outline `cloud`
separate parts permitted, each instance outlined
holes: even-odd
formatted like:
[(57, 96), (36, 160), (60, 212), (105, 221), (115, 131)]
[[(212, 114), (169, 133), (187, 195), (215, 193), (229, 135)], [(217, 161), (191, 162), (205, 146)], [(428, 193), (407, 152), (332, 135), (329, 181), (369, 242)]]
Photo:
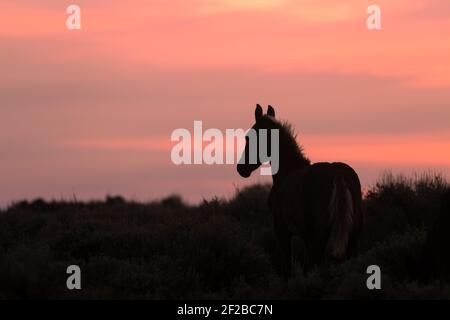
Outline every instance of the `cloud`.
[[(442, 0), (396, 1), (381, 0), (383, 30), (370, 33), (365, 26), (367, 1), (309, 0), (289, 1), (214, 1), (210, 0), (138, 1), (77, 0), (82, 9), (82, 32), (70, 32), (65, 28), (66, 4), (58, 0), (18, 1), (3, 3), (0, 12), (0, 60), (3, 66), (0, 81), (0, 145), (2, 161), (0, 175), (9, 188), (1, 191), (5, 200), (33, 195), (71, 194), (72, 189), (91, 195), (102, 195), (110, 188), (118, 192), (134, 190), (139, 194), (161, 195), (171, 191), (188, 192), (193, 197), (209, 186), (218, 195), (221, 181), (231, 190), (235, 169), (173, 168), (169, 160), (167, 139), (174, 128), (191, 128), (193, 120), (203, 120), (205, 127), (224, 128), (247, 128), (251, 126), (253, 109), (256, 102), (275, 105), (279, 116), (292, 122), (313, 157), (324, 160), (346, 158), (358, 165), (366, 183), (384, 166), (423, 167), (428, 164), (448, 170), (447, 156), (448, 144), (440, 138), (448, 132), (450, 113), (450, 44), (448, 40), (450, 20), (445, 18), (447, 2)], [(188, 187), (204, 177), (207, 181)]]
[(213, 0), (211, 1), (204, 1), (200, 2), (199, 8), (197, 9), (200, 14), (205, 14), (205, 15), (237, 11), (265, 10), (270, 10), (282, 7), (283, 6), (290, 1), (282, 0), (243, 0), (239, 1), (229, 0)]
[(115, 151), (113, 150), (138, 151), (161, 151), (170, 152), (172, 145), (171, 141), (166, 137), (154, 137), (143, 139), (145, 138), (126, 139), (122, 138), (116, 139), (91, 139), (66, 141), (61, 144), (65, 147), (76, 149), (101, 150), (107, 150)]
[[(450, 43), (446, 41), (450, 25), (449, 20), (434, 20), (416, 17), (430, 8), (440, 7), (440, 0), (402, 1), (381, 1), (383, 28), (381, 32), (370, 32), (365, 28), (366, 5), (358, 1), (343, 2), (335, 0), (321, 1), (272, 1), (178, 1), (174, 3), (161, 1), (135, 1), (131, 4), (120, 2), (82, 2), (83, 28), (80, 32), (69, 32), (65, 26), (66, 15), (61, 4), (52, 1), (44, 2), (40, 5), (27, 5), (23, 0), (7, 5), (0, 15), (4, 25), (0, 31), (2, 56), (10, 54), (12, 66), (21, 67), (13, 61), (28, 59), (39, 61), (43, 65), (50, 63), (70, 64), (75, 65), (87, 60), (101, 60), (100, 66), (108, 63), (125, 69), (137, 68), (217, 70), (246, 68), (274, 72), (336, 73), (361, 74), (383, 77), (397, 77), (410, 78), (404, 83), (416, 87), (450, 88), (450, 74), (449, 67)], [(225, 8), (206, 15), (199, 15), (197, 11), (206, 6)]]
[(343, 161), (353, 163), (364, 163), (374, 165), (382, 163), (387, 167), (392, 166), (411, 166), (450, 167), (450, 131), (437, 134), (416, 134), (389, 136), (389, 135), (345, 135), (338, 136), (318, 135), (307, 135), (299, 138), (314, 161), (327, 161), (327, 159), (340, 159)]

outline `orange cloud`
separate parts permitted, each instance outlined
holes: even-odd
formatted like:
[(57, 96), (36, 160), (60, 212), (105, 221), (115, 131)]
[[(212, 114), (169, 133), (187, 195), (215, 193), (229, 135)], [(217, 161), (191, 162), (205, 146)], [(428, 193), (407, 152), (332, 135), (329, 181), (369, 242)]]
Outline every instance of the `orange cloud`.
[(147, 151), (167, 151), (171, 149), (172, 144), (170, 140), (166, 137), (159, 137), (161, 138), (133, 139), (93, 139), (77, 140), (69, 141), (62, 144), (68, 147), (95, 150), (124, 150)]
[(347, 74), (363, 74), (386, 77), (407, 78), (404, 84), (416, 87), (450, 87), (450, 44), (447, 40), (450, 29), (450, 19), (429, 19), (422, 11), (427, 12), (441, 0), (397, 1), (380, 0), (376, 3), (382, 8), (382, 31), (369, 32), (365, 27), (367, 3), (356, 0), (343, 2), (336, 0), (313, 1), (307, 0), (260, 0), (233, 1), (229, 0), (197, 1), (170, 2), (138, 1), (133, 4), (101, 2), (95, 5), (90, 2), (81, 2), (82, 14), (82, 31), (72, 33), (65, 28), (65, 6), (28, 5), (22, 1), (7, 4), (0, 13), (2, 24), (0, 35), (7, 39), (29, 37), (53, 37), (53, 45), (47, 50), (53, 53), (52, 46), (56, 47), (59, 57), (52, 59), (72, 61), (97, 58), (124, 67), (183, 69), (206, 69), (249, 68), (274, 72), (325, 72)]
[[(343, 161), (371, 163), (382, 163), (388, 165), (427, 165), (450, 166), (450, 132), (437, 134), (416, 134), (391, 136), (383, 135), (303, 135), (298, 139), (305, 149), (306, 154), (310, 157), (313, 162), (324, 161)], [(168, 137), (154, 137), (143, 139), (91, 139), (68, 142), (64, 145), (74, 148), (105, 150), (115, 151), (120, 150), (149, 151), (162, 151), (169, 155), (171, 148), (179, 142), (171, 142)], [(223, 142), (224, 151), (238, 153), (237, 159), (243, 150), (232, 148)], [(203, 147), (210, 143), (203, 142)]]
[[(196, 180), (215, 172), (189, 169), (174, 172), (169, 159), (172, 144), (167, 133), (177, 127), (188, 126), (195, 118), (207, 121), (209, 126), (225, 127), (250, 125), (253, 103), (262, 101), (276, 105), (281, 118), (287, 118), (308, 134), (299, 136), (313, 161), (346, 161), (370, 164), (360, 170), (364, 181), (386, 166), (438, 166), (450, 170), (448, 125), (450, 76), (450, 13), (447, 0), (376, 0), (382, 11), (382, 30), (371, 32), (366, 29), (366, 8), (373, 1), (349, 0), (193, 0), (149, 1), (76, 0), (82, 11), (82, 31), (66, 30), (66, 3), (55, 0), (16, 0), (2, 3), (0, 14), (0, 59), (2, 66), (0, 81), (0, 148), (3, 153), (0, 175), (8, 187), (6, 199), (22, 197), (26, 185), (33, 194), (41, 194), (43, 184), (57, 194), (63, 188), (70, 194), (72, 181), (77, 181), (86, 194), (101, 194), (109, 185), (116, 185), (120, 191), (138, 189), (145, 194), (154, 175), (158, 174), (156, 192), (167, 193), (168, 187), (182, 191), (177, 184), (180, 171), (186, 174), (184, 185), (188, 189)], [(221, 182), (233, 176), (234, 172), (219, 169)], [(158, 187), (168, 180), (164, 192)], [(198, 186), (197, 193), (206, 186)]]
[(375, 135), (341, 136), (303, 136), (301, 140), (304, 144), (305, 150), (311, 157), (313, 161), (326, 161), (359, 162), (375, 164), (383, 163), (387, 166), (394, 165), (399, 165), (422, 166), (426, 165), (433, 166), (450, 166), (450, 131), (449, 133), (438, 135), (403, 135), (397, 136)]

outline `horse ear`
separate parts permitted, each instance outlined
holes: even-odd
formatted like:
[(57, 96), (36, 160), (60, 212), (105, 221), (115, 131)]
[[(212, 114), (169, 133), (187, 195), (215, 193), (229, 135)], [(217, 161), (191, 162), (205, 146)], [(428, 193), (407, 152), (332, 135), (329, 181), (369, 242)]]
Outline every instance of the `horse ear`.
[(275, 117), (275, 112), (274, 108), (270, 105), (268, 107), (267, 113), (268, 115), (273, 117), (274, 119)]
[(262, 108), (258, 103), (255, 110), (255, 120), (258, 121), (263, 115), (263, 110)]

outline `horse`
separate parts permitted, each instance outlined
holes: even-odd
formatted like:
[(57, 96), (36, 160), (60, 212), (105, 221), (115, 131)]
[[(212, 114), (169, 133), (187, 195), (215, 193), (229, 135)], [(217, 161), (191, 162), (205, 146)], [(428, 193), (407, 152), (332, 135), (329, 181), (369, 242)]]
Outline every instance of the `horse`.
[[(268, 205), (273, 218), (274, 230), (278, 245), (279, 262), (280, 272), (286, 280), (291, 277), (292, 253), (292, 239), (295, 235), (301, 240), (305, 249), (305, 256), (301, 263), (304, 273), (308, 272), (314, 267), (342, 261), (356, 255), (359, 251), (359, 241), (363, 220), (361, 185), (357, 174), (350, 166), (344, 163), (312, 163), (305, 155), (303, 149), (297, 142), (290, 123), (278, 121), (275, 117), (275, 111), (272, 106), (268, 106), (267, 114), (263, 114), (262, 107), (258, 104), (255, 111), (255, 123), (252, 127), (253, 131), (258, 133), (262, 130), (278, 130), (278, 169), (276, 173), (272, 170), (272, 186), (268, 199)], [(237, 166), (237, 170), (241, 177), (248, 178), (264, 161), (259, 157), (260, 135), (256, 133), (257, 148), (250, 149), (250, 141), (247, 135), (244, 151)], [(249, 161), (250, 155), (250, 150), (257, 152), (256, 161)], [(272, 143), (269, 133), (267, 142), (270, 153)]]

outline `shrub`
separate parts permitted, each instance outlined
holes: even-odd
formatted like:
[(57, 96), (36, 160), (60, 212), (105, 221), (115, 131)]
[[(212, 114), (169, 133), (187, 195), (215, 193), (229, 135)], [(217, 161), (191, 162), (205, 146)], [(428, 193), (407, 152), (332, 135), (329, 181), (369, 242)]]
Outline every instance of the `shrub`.
[[(196, 299), (240, 298), (309, 299), (365, 299), (450, 298), (449, 284), (417, 281), (417, 262), (428, 231), (439, 210), (439, 197), (449, 184), (440, 175), (426, 175), (409, 178), (387, 174), (368, 192), (364, 202), (367, 221), (363, 236), (364, 250), (361, 255), (343, 263), (315, 270), (305, 275), (300, 266), (301, 254), (294, 254), (294, 277), (287, 283), (281, 279), (273, 268), (276, 252), (271, 215), (267, 207), (267, 199), (270, 189), (270, 185), (257, 185), (237, 191), (234, 199), (226, 200), (216, 198), (196, 205), (187, 205), (178, 195), (148, 203), (130, 202), (119, 196), (109, 196), (103, 201), (82, 202), (74, 201), (47, 202), (41, 199), (30, 202), (24, 201), (11, 205), (6, 211), (0, 211), (0, 298), (52, 298), (131, 299)], [(66, 267), (73, 263), (82, 268), (83, 291), (70, 291), (66, 289)], [(382, 291), (369, 291), (365, 286), (367, 275), (365, 271), (369, 264), (378, 264), (382, 270)]]

